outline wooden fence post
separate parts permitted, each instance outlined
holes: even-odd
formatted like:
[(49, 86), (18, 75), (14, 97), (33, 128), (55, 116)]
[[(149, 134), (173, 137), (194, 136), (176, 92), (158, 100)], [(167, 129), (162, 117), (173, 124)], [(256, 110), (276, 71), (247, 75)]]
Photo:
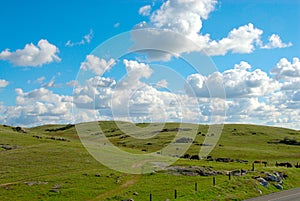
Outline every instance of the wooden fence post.
[(152, 194), (150, 192), (150, 201), (152, 201)]
[(217, 185), (216, 184), (216, 180), (214, 176), (213, 178), (213, 186)]
[(177, 196), (177, 190), (175, 188), (174, 193), (174, 197), (176, 200)]
[(195, 191), (197, 191), (197, 181), (195, 184)]

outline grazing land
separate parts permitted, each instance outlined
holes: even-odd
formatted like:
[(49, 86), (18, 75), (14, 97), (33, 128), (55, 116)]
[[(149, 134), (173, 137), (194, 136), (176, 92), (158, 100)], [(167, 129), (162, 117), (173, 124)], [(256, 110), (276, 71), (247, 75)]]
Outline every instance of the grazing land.
[[(203, 143), (208, 131), (208, 126), (187, 124), (181, 126), (177, 123), (167, 123), (150, 139), (139, 139), (129, 136), (117, 127), (116, 123), (111, 121), (99, 122), (103, 132), (113, 144), (127, 151), (137, 153), (157, 152), (163, 147), (168, 145), (174, 138), (177, 132), (197, 132), (196, 136), (187, 152), (174, 164), (164, 170), (143, 175), (134, 175), (117, 172), (102, 165), (91, 156), (82, 145), (74, 125), (47, 125), (31, 128), (23, 128), (0, 125), (0, 200), (12, 201), (19, 200), (105, 200), (118, 201), (131, 199), (144, 201), (152, 199), (161, 201), (170, 200), (241, 200), (286, 189), (300, 187), (300, 148), (299, 144), (300, 138), (300, 132), (295, 130), (265, 126), (234, 124), (225, 125), (221, 136), (217, 144), (208, 157), (200, 160), (193, 156), (198, 155), (201, 146), (210, 146)], [(270, 179), (274, 174), (283, 176), (280, 180)], [(188, 143), (191, 139), (179, 139), (178, 143)], [(143, 128), (150, 125), (144, 123), (136, 125)], [(125, 122), (121, 124), (131, 124)]]

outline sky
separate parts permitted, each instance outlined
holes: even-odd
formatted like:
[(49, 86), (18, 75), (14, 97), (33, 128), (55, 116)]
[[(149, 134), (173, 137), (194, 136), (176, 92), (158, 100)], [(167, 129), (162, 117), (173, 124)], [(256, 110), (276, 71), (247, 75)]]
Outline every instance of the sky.
[(248, 123), (300, 129), (300, 37), (300, 0), (245, 0), (241, 1), (225, 0), (138, 0), (85, 1), (49, 0), (42, 1), (34, 0), (24, 1), (2, 0), (0, 10), (1, 26), (0, 49), (0, 123), (16, 126), (32, 126), (59, 123), (72, 123), (97, 120), (120, 120), (138, 122), (174, 122), (211, 123)]

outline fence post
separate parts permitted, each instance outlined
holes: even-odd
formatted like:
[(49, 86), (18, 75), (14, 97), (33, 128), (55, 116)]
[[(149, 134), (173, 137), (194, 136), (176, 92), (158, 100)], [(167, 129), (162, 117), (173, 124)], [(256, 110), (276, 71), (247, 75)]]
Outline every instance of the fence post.
[(150, 192), (150, 201), (152, 201), (152, 194)]
[(195, 191), (197, 191), (197, 181), (195, 184)]
[(256, 170), (255, 169), (254, 163), (252, 163), (252, 171)]
[(216, 180), (214, 176), (213, 178), (213, 186), (217, 185), (216, 184)]
[(175, 188), (174, 193), (174, 197), (176, 200), (177, 196), (177, 190)]
[(229, 180), (231, 180), (231, 172), (229, 172), (228, 177)]

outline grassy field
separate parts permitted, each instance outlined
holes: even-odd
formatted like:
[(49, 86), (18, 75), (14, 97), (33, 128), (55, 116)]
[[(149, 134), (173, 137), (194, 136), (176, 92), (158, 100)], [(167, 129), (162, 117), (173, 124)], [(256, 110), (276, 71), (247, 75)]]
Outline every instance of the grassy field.
[[(220, 139), (214, 149), (210, 154), (213, 158), (226, 158), (247, 160), (247, 163), (231, 162), (227, 163), (212, 161), (201, 160), (179, 159), (173, 166), (203, 166), (224, 172), (238, 169), (251, 170), (253, 161), (258, 160), (267, 161), (269, 165), (255, 164), (255, 171), (242, 176), (232, 176), (230, 181), (226, 174), (214, 176), (216, 182), (213, 186), (213, 176), (193, 176), (175, 175), (165, 172), (159, 172), (142, 175), (136, 175), (126, 174), (114, 171), (102, 165), (89, 154), (81, 143), (74, 126), (58, 125), (48, 125), (31, 128), (25, 128), (25, 133), (12, 127), (0, 125), (0, 200), (81, 200), (121, 200), (131, 198), (143, 201), (150, 200), (150, 193), (153, 201), (175, 200), (175, 189), (177, 196), (177, 200), (240, 200), (278, 191), (272, 184), (267, 189), (251, 177), (261, 175), (265, 172), (281, 171), (288, 175), (283, 185), (285, 189), (300, 187), (300, 168), (275, 167), (276, 162), (288, 162), (292, 164), (300, 163), (300, 146), (277, 143), (284, 138), (300, 141), (300, 132), (288, 129), (253, 125), (225, 125)], [(151, 132), (155, 134), (151, 139), (137, 139), (129, 136), (117, 127), (116, 122), (98, 122), (102, 129), (102, 133), (106, 135), (113, 144), (126, 151), (136, 153), (155, 152), (168, 145), (175, 137), (179, 123), (168, 123), (163, 126), (159, 124), (140, 124), (134, 125), (143, 128), (152, 126)], [(187, 153), (191, 155), (198, 154), (202, 144), (208, 132), (208, 126), (200, 125), (185, 124), (180, 127), (186, 129), (181, 132), (197, 132), (196, 138)], [(131, 123), (119, 122), (125, 127), (131, 127)], [(197, 192), (194, 186), (197, 182)]]

